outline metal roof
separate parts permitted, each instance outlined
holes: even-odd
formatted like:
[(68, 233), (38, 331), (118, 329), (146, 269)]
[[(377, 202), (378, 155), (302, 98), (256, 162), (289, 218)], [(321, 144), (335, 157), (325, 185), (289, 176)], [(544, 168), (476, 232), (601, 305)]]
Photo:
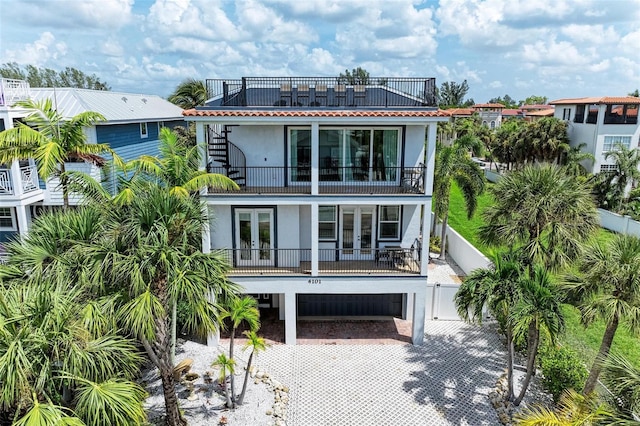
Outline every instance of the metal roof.
[(32, 99), (37, 101), (51, 98), (58, 111), (66, 117), (71, 117), (83, 112), (91, 111), (100, 113), (106, 118), (107, 122), (129, 122), (181, 120), (183, 109), (156, 95), (150, 95), (72, 88), (30, 88), (30, 94)]

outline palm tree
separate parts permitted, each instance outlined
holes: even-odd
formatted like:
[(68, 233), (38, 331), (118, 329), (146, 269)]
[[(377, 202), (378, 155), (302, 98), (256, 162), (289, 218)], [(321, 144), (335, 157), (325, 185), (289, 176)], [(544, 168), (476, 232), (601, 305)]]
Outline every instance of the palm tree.
[(544, 267), (536, 265), (531, 275), (525, 274), (519, 281), (520, 297), (515, 306), (512, 315), (515, 336), (526, 336), (527, 346), (527, 372), (520, 393), (514, 401), (514, 405), (518, 406), (524, 397), (536, 368), (536, 358), (540, 341), (540, 333), (542, 329), (554, 344), (556, 337), (564, 330), (564, 318), (561, 308), (561, 302), (558, 291), (551, 281), (550, 275)]
[(455, 296), (455, 303), (459, 316), (466, 322), (482, 324), (483, 310), (487, 307), (504, 330), (507, 342), (507, 376), (508, 390), (505, 396), (507, 400), (513, 400), (513, 372), (514, 344), (513, 309), (520, 297), (518, 283), (522, 268), (521, 262), (513, 252), (495, 255), (493, 259), (493, 267), (486, 269), (477, 269), (468, 276), (461, 285)]
[(616, 170), (608, 175), (608, 182), (609, 186), (614, 188), (618, 197), (618, 205), (616, 211), (624, 213), (629, 201), (629, 189), (635, 188), (640, 179), (640, 149), (630, 149), (621, 144), (616, 144), (613, 150), (605, 153), (605, 159), (613, 159), (616, 166)]
[(84, 129), (106, 119), (101, 114), (94, 112), (83, 112), (66, 120), (54, 107), (51, 99), (41, 101), (25, 100), (17, 102), (15, 105), (26, 109), (31, 113), (24, 119), (29, 125), (20, 122), (16, 127), (0, 132), (0, 164), (28, 158), (35, 158), (39, 175), (44, 180), (54, 177), (60, 178), (65, 209), (69, 206), (68, 176), (65, 167), (65, 162), (76, 161), (84, 161), (101, 167), (106, 161), (98, 155), (106, 152), (114, 154), (107, 144), (94, 144), (88, 143)]
[(583, 325), (588, 326), (597, 318), (601, 318), (607, 323), (598, 354), (592, 366), (582, 393), (588, 394), (594, 390), (604, 362), (607, 358), (617, 329), (620, 323), (624, 323), (634, 332), (640, 332), (640, 239), (631, 236), (618, 234), (609, 242), (594, 241), (590, 244), (577, 262), (577, 273), (566, 277), (563, 287), (568, 291), (569, 299), (580, 309)]
[(248, 339), (243, 348), (245, 350), (251, 347), (251, 353), (248, 360), (245, 373), (244, 381), (243, 385), (242, 390), (237, 400), (237, 405), (242, 405), (244, 398), (246, 390), (251, 367), (254, 355), (265, 350), (267, 346), (263, 337), (258, 336), (255, 331), (248, 330), (243, 333)]
[(235, 361), (222, 353), (218, 355), (217, 359), (211, 365), (220, 368), (219, 379), (219, 383), (223, 385), (224, 390), (226, 399), (226, 404), (228, 408), (232, 408), (233, 406), (232, 398), (227, 385), (227, 372), (232, 378), (235, 373)]
[[(260, 326), (258, 305), (256, 299), (250, 296), (245, 296), (241, 298), (232, 298), (224, 310), (221, 316), (221, 320), (228, 319), (231, 323), (230, 339), (229, 348), (229, 358), (234, 361), (234, 349), (235, 333), (238, 327), (244, 322), (249, 326), (250, 331), (256, 331)], [(235, 403), (235, 384), (234, 375), (231, 375), (230, 383), (231, 387), (231, 398)]]
[(633, 418), (634, 413), (640, 413), (640, 369), (629, 362), (629, 360), (617, 354), (611, 354), (604, 363), (603, 368), (602, 380), (615, 397), (621, 416), (631, 419)]
[(490, 189), (496, 202), (485, 210), (484, 215), (486, 224), (480, 228), (480, 236), (483, 243), (497, 245), (504, 244), (512, 248), (522, 250), (529, 266), (539, 262), (549, 268), (565, 266), (580, 253), (581, 245), (599, 226), (599, 220), (590, 186), (569, 176), (557, 164), (526, 165), (522, 170), (513, 171), (505, 176)]
[(582, 143), (576, 146), (570, 147), (565, 156), (563, 163), (567, 174), (575, 177), (586, 176), (590, 173), (586, 167), (585, 169), (584, 163), (588, 162), (592, 163), (596, 160), (592, 153), (582, 151), (587, 144), (586, 143)]
[(435, 178), (433, 195), (436, 201), (434, 208), (435, 218), (442, 218), (440, 259), (446, 259), (446, 232), (447, 226), (451, 184), (454, 180), (461, 190), (465, 199), (467, 214), (469, 218), (474, 214), (477, 203), (477, 197), (484, 189), (484, 174), (477, 164), (472, 161), (469, 152), (480, 145), (479, 140), (470, 134), (458, 139), (450, 146), (439, 146), (436, 161), (434, 174)]
[(204, 81), (190, 78), (181, 82), (176, 88), (172, 94), (168, 97), (168, 101), (177, 105), (184, 109), (192, 109), (198, 106), (203, 106), (208, 99), (206, 86)]

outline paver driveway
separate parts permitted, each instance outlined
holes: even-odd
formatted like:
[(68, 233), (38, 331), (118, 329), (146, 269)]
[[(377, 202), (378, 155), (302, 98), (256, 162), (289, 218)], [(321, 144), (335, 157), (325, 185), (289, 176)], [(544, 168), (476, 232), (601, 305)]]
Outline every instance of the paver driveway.
[(498, 420), (487, 396), (501, 372), (503, 363), (503, 347), (491, 326), (479, 327), (456, 321), (426, 321), (426, 342), (420, 347), (408, 345), (274, 345), (257, 357), (256, 364), (281, 382), (290, 387), (290, 401), (287, 424), (291, 426), (358, 425), (374, 426), (479, 425), (497, 425)]

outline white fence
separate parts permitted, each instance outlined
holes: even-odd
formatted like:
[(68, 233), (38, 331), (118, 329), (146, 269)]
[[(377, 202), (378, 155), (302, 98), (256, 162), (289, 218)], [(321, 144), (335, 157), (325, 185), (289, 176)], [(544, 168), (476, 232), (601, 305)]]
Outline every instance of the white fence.
[(633, 220), (628, 216), (624, 216), (602, 209), (598, 209), (601, 227), (618, 233), (631, 235), (640, 238), (640, 222)]

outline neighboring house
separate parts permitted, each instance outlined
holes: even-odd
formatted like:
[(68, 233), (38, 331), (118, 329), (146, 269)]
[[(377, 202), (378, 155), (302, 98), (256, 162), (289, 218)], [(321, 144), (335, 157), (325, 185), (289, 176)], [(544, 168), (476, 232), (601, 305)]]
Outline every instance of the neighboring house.
[[(185, 125), (182, 109), (157, 96), (71, 88), (30, 88), (27, 82), (19, 80), (0, 79), (0, 130), (12, 128), (15, 123), (28, 115), (28, 111), (13, 106), (16, 101), (29, 98), (37, 101), (51, 98), (58, 111), (65, 117), (71, 117), (82, 112), (91, 111), (101, 113), (107, 120), (85, 130), (89, 143), (108, 143), (115, 152), (126, 160), (136, 158), (141, 154), (156, 155), (158, 151), (158, 130), (163, 126)], [(30, 222), (42, 206), (62, 206), (62, 194), (56, 178), (43, 182), (39, 179), (34, 159), (25, 159), (9, 165), (0, 165), (0, 244), (18, 233), (23, 234), (27, 232)], [(66, 170), (79, 170), (87, 172), (99, 180), (106, 180), (109, 184), (110, 178), (102, 175), (99, 169), (86, 163), (66, 163)], [(69, 201), (73, 204), (78, 204), (79, 198), (73, 195)]]
[(606, 160), (605, 156), (618, 142), (630, 149), (640, 147), (640, 127), (638, 123), (638, 110), (640, 106), (640, 98), (627, 96), (625, 97), (590, 97), (570, 99), (561, 99), (550, 102), (555, 106), (555, 117), (564, 120), (568, 123), (568, 135), (571, 146), (576, 146), (582, 143), (586, 144), (584, 151), (593, 154), (595, 158), (591, 171), (595, 173), (610, 170), (615, 167), (613, 160)]
[(205, 197), (212, 218), (210, 231), (203, 240), (204, 250), (223, 250), (234, 265), (229, 277), (244, 287), (247, 293), (257, 295), (261, 307), (278, 308), (281, 320), (285, 320), (285, 340), (287, 344), (296, 344), (296, 319), (307, 317), (400, 317), (413, 320), (412, 341), (419, 345), (423, 341), (427, 286), (429, 227), (437, 121), (448, 121), (448, 116), (436, 108), (435, 79), (373, 78), (365, 85), (348, 85), (331, 78), (244, 78), (240, 80), (207, 80), (210, 101), (205, 106), (183, 112), (187, 120), (195, 122), (198, 141), (208, 144), (207, 170), (228, 175), (240, 185), (240, 191), (223, 192), (211, 187)]
[(502, 110), (506, 107), (499, 103), (487, 103), (485, 104), (476, 104), (471, 107), (480, 117), (482, 124), (489, 127), (490, 129), (494, 129), (500, 127), (502, 120)]

